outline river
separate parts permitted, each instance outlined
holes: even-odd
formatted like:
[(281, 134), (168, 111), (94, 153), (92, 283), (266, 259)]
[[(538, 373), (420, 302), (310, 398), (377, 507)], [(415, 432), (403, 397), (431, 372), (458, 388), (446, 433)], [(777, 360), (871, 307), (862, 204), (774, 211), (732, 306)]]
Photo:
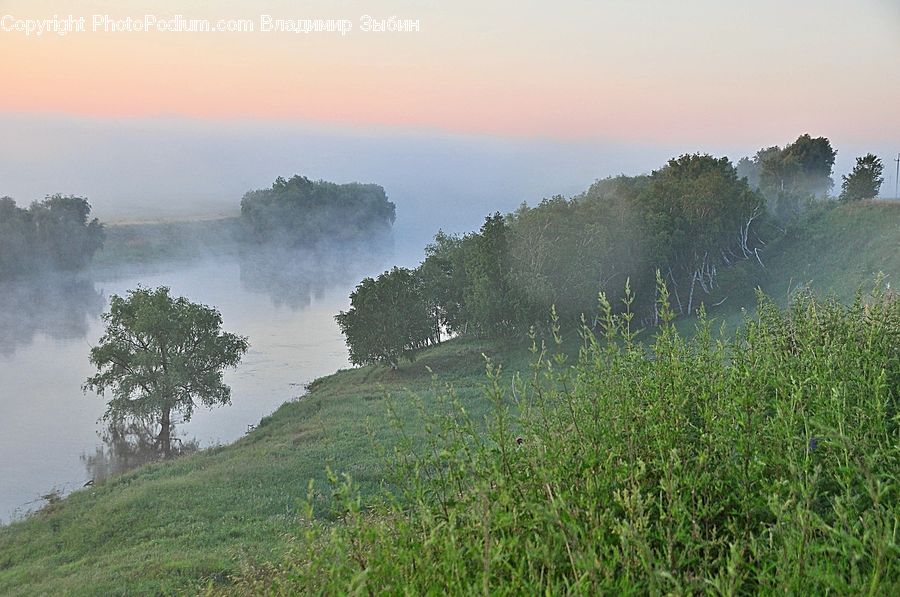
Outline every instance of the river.
[(42, 496), (54, 490), (65, 493), (81, 487), (92, 478), (83, 460), (101, 445), (99, 420), (105, 409), (103, 397), (81, 391), (82, 384), (94, 371), (88, 360), (91, 344), (98, 341), (104, 329), (100, 317), (112, 293), (121, 295), (138, 286), (169, 286), (173, 294), (220, 309), (225, 330), (249, 337), (251, 347), (238, 367), (225, 373), (225, 382), (232, 387), (232, 405), (213, 409), (197, 408), (191, 421), (177, 426), (176, 432), (204, 447), (233, 441), (285, 402), (301, 395), (307, 382), (348, 365), (347, 349), (333, 316), (349, 304), (348, 294), (363, 276), (377, 273), (388, 260), (385, 256), (325, 258), (321, 255), (282, 255), (276, 260), (231, 256), (188, 263), (158, 265), (140, 272), (96, 272), (1, 283), (0, 290), (0, 523), (7, 523), (43, 506)]

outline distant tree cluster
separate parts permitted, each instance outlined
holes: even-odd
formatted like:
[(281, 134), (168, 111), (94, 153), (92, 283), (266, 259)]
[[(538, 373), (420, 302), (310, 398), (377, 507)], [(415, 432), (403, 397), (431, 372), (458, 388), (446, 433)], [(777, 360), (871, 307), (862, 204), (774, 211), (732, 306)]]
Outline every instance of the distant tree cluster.
[(695, 310), (701, 293), (710, 294), (717, 285), (718, 270), (743, 260), (760, 260), (759, 224), (766, 219), (764, 196), (750, 187), (727, 159), (697, 154), (675, 158), (648, 176), (610, 178), (594, 184), (588, 191), (571, 199), (553, 197), (532, 208), (525, 206), (506, 216), (496, 213), (488, 217), (479, 231), (461, 236), (438, 233), (416, 270), (392, 270), (375, 279), (365, 279), (351, 297), (351, 310), (337, 315), (354, 363), (388, 362), (396, 366), (399, 356), (412, 357), (417, 349), (439, 341), (442, 334), (501, 337), (546, 324), (553, 305), (560, 316), (571, 319), (596, 312), (598, 295), (601, 291), (619, 299), (628, 280), (636, 295), (650, 297), (635, 307), (653, 315), (657, 270), (673, 289), (677, 309), (683, 314)]
[(395, 205), (387, 199), (384, 189), (380, 185), (359, 183), (339, 184), (320, 180), (314, 181), (296, 174), (289, 179), (277, 178), (271, 188), (251, 191), (245, 194), (241, 202), (241, 217), (255, 240), (293, 247), (307, 246), (322, 240), (337, 242), (362, 239), (387, 232), (395, 221)]
[(13, 199), (6, 197), (0, 198), (0, 279), (10, 278), (23, 273), (44, 269), (65, 270), (76, 270), (85, 266), (102, 246), (104, 239), (103, 225), (95, 218), (90, 220), (91, 207), (86, 199), (73, 196), (65, 196), (57, 194), (30, 205), (27, 209), (18, 207)]
[(807, 202), (814, 199), (827, 197), (835, 183), (831, 176), (837, 152), (832, 147), (829, 140), (824, 137), (813, 138), (805, 133), (783, 148), (776, 146), (761, 149), (752, 157), (743, 157), (737, 164), (738, 175), (746, 178), (751, 187), (759, 190), (764, 194), (773, 213), (781, 220), (788, 220), (800, 213)]

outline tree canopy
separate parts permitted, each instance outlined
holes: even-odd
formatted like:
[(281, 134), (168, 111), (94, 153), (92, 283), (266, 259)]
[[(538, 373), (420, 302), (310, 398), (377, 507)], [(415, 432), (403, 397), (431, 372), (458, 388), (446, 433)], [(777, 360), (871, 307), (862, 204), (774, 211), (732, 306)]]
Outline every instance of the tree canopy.
[(842, 189), (840, 196), (841, 201), (856, 201), (876, 198), (884, 179), (882, 175), (884, 169), (882, 161), (873, 154), (869, 153), (856, 159), (856, 163), (850, 174), (843, 176)]
[[(644, 229), (652, 246), (651, 258), (655, 266), (665, 274), (676, 289), (681, 285), (688, 286), (687, 311), (692, 312), (694, 289), (698, 285), (707, 292), (716, 284), (717, 265), (748, 257), (755, 252), (752, 224), (762, 212), (765, 202), (760, 194), (752, 190), (744, 179), (738, 177), (736, 170), (727, 158), (717, 158), (707, 155), (693, 154), (674, 158), (665, 166), (651, 175), (648, 186), (638, 197), (643, 214)], [(682, 297), (675, 295), (680, 307)]]
[(439, 329), (423, 293), (421, 280), (412, 270), (396, 267), (375, 278), (365, 278), (350, 295), (351, 305), (350, 310), (337, 314), (336, 320), (346, 338), (351, 362), (358, 364), (386, 363), (395, 368), (399, 365), (401, 358), (413, 359), (416, 350), (439, 341)]
[(132, 419), (142, 421), (152, 420), (159, 429), (155, 442), (163, 454), (168, 456), (170, 452), (174, 413), (180, 413), (187, 422), (197, 405), (211, 406), (230, 404), (231, 389), (223, 383), (223, 369), (237, 366), (249, 346), (247, 338), (221, 331), (222, 317), (216, 309), (188, 301), (185, 297), (172, 298), (167, 287), (152, 289), (138, 287), (123, 297), (114, 294), (110, 300), (110, 310), (102, 316), (106, 329), (98, 345), (91, 349), (90, 360), (99, 372), (87, 379), (84, 389), (104, 394), (108, 390), (112, 395), (104, 418), (111, 421)]
[(596, 314), (601, 291), (617, 303), (627, 283), (643, 301), (633, 306), (655, 318), (656, 271), (660, 270), (673, 289), (679, 313), (690, 313), (699, 303), (699, 293), (711, 294), (718, 285), (718, 270), (744, 260), (760, 261), (760, 226), (766, 219), (764, 197), (748, 185), (728, 159), (691, 153), (673, 159), (649, 176), (609, 178), (595, 183), (587, 192), (569, 199), (557, 195), (532, 208), (525, 205), (507, 216), (496, 213), (486, 217), (479, 231), (459, 236), (439, 232), (426, 248), (424, 261), (413, 271), (398, 269), (363, 281), (351, 297), (352, 309), (337, 316), (355, 364), (387, 362), (397, 365), (398, 359), (440, 338), (440, 334), (471, 334), (500, 337), (547, 325), (554, 306), (558, 315), (571, 321)]
[(764, 194), (773, 213), (783, 220), (791, 219), (801, 211), (805, 202), (811, 199), (823, 198), (829, 194), (833, 186), (832, 172), (837, 152), (832, 147), (829, 140), (824, 137), (813, 138), (808, 134), (803, 134), (785, 147), (773, 146), (761, 149), (751, 158), (742, 158), (738, 163), (738, 176), (746, 178), (751, 187), (759, 190)]
[(91, 207), (85, 198), (55, 194), (32, 204), (26, 209), (18, 207), (13, 199), (8, 197), (0, 198), (0, 279), (8, 278), (28, 272), (47, 269), (72, 271), (83, 268), (103, 245), (105, 235), (103, 227), (97, 219), (90, 219)]
[(289, 246), (308, 245), (320, 240), (336, 241), (361, 239), (389, 231), (395, 219), (395, 205), (387, 199), (384, 189), (380, 185), (359, 183), (339, 184), (320, 180), (313, 181), (303, 176), (296, 175), (288, 179), (278, 177), (270, 188), (251, 191), (245, 194), (241, 202), (241, 216), (253, 236), (259, 241), (274, 242)]

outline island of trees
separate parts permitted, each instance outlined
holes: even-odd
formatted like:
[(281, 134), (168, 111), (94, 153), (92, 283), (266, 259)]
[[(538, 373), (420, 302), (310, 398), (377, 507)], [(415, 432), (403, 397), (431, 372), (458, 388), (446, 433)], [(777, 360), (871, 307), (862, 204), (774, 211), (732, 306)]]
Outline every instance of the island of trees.
[(0, 197), (0, 280), (45, 271), (75, 271), (86, 268), (108, 240), (108, 253), (122, 253), (112, 261), (118, 263), (132, 259), (160, 258), (191, 258), (209, 246), (225, 250), (271, 248), (290, 250), (324, 246), (350, 248), (383, 244), (390, 234), (395, 218), (395, 208), (380, 185), (357, 183), (339, 184), (295, 175), (287, 179), (278, 177), (270, 188), (251, 191), (245, 194), (240, 204), (240, 217), (216, 221), (179, 222), (156, 225), (127, 226), (128, 231), (108, 231), (98, 219), (91, 217), (92, 207), (85, 197), (55, 194), (20, 208), (11, 197)]
[(313, 181), (304, 176), (296, 175), (288, 179), (278, 177), (270, 188), (251, 191), (245, 194), (241, 202), (241, 219), (246, 225), (252, 239), (258, 242), (274, 243), (291, 248), (309, 246), (322, 241), (337, 243), (354, 242), (380, 236), (389, 232), (395, 220), (395, 205), (387, 199), (384, 189), (380, 185), (356, 183), (338, 184), (321, 180)]

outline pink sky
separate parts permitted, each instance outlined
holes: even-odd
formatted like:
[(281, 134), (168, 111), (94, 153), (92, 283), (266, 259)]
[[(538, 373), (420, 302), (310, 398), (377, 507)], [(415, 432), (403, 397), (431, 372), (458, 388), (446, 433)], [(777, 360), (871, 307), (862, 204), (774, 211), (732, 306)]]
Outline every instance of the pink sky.
[[(258, 23), (260, 13), (280, 18), (347, 18), (356, 29), (349, 34), (233, 33), (87, 33), (25, 37), (22, 33), (0, 31), (0, 114), (51, 113), (98, 117), (182, 116), (210, 120), (264, 120), (381, 126), (515, 137), (630, 140), (656, 142), (686, 139), (714, 142), (782, 142), (804, 131), (878, 143), (900, 136), (900, 10), (894, 0), (822, 1), (730, 3), (708, 1), (612, 0), (601, 2), (493, 2), (488, 9), (475, 2), (218, 2), (213, 9), (205, 2), (29, 2), (0, 0), (0, 16), (40, 20), (60, 15), (86, 16), (109, 14), (114, 17), (181, 14), (189, 18), (246, 18)], [(419, 19), (419, 33), (366, 33), (358, 30), (361, 14)]]

